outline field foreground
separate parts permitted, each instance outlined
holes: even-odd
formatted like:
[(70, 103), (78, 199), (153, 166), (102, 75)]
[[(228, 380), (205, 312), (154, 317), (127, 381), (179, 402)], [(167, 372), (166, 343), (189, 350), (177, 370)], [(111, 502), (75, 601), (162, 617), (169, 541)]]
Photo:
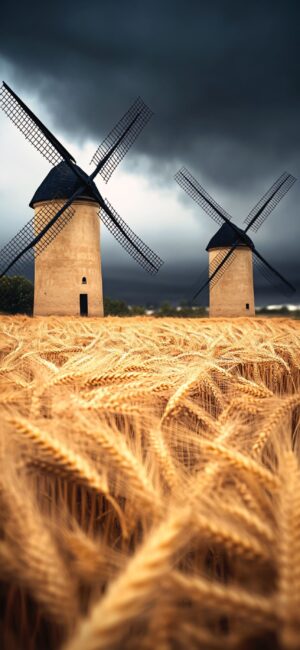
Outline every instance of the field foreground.
[(300, 648), (300, 486), (299, 459), (300, 385), (300, 321), (267, 319), (235, 320), (121, 318), (92, 319), (0, 317), (0, 407), (1, 411), (0, 500), (0, 647), (6, 650), (102, 650), (271, 649), (296, 650)]

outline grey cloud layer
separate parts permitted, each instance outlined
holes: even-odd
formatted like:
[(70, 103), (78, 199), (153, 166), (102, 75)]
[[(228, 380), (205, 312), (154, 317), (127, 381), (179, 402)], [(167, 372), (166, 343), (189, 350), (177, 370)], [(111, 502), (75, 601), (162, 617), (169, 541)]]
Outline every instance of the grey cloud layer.
[(197, 165), (201, 162), (207, 176), (211, 176), (220, 183), (234, 183), (240, 176), (243, 181), (284, 159), (298, 159), (299, 138), (298, 119), (300, 99), (299, 82), (299, 44), (298, 31), (300, 7), (298, 2), (252, 2), (248, 5), (234, 1), (207, 3), (196, 2), (174, 3), (169, 0), (145, 2), (92, 1), (85, 4), (74, 1), (49, 2), (45, 11), (40, 3), (28, 2), (19, 6), (17, 16), (14, 3), (7, 3), (1, 18), (0, 53), (9, 61), (15, 64), (20, 83), (36, 87), (47, 100), (60, 125), (70, 132), (98, 136), (100, 129), (111, 124), (111, 114), (117, 116), (137, 94), (141, 93), (156, 111), (157, 117), (138, 145), (154, 156), (168, 161), (172, 158), (191, 160)]

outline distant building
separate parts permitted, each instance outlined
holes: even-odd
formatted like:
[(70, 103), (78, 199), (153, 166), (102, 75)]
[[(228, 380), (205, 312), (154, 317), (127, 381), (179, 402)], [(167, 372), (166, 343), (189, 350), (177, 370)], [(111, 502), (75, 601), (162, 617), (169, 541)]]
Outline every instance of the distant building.
[[(99, 204), (95, 199), (92, 193), (88, 189), (71, 205), (75, 212), (72, 218), (43, 252), (35, 258), (34, 299), (34, 315), (78, 315), (103, 316), (103, 296), (100, 245), (100, 233)], [(65, 162), (61, 162), (50, 171), (33, 196), (30, 205), (35, 211), (37, 228), (36, 235), (41, 227), (37, 216), (40, 209), (46, 204), (57, 205), (57, 210), (72, 196), (82, 183), (72, 170)], [(93, 183), (94, 194), (98, 194), (97, 186)]]
[[(210, 282), (209, 289), (209, 315), (212, 317), (218, 317), (255, 316), (255, 310), (253, 276), (253, 265), (252, 254), (253, 244), (250, 238), (243, 233), (232, 257), (229, 264), (224, 273), (219, 275), (216, 283)], [(206, 249), (209, 254), (209, 275), (211, 276), (214, 270), (214, 261), (216, 257), (222, 250), (224, 257), (236, 242), (238, 238), (237, 232), (225, 222), (210, 241)]]

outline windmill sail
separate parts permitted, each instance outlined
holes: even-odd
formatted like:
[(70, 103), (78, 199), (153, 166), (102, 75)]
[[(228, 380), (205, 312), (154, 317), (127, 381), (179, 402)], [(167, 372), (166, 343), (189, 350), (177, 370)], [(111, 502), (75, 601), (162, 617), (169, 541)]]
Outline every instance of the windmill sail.
[(150, 249), (130, 228), (106, 199), (104, 204), (104, 208), (99, 211), (100, 218), (121, 245), (143, 268), (151, 274), (156, 274), (159, 270), (163, 263), (163, 260)]
[(0, 251), (0, 278), (4, 276), (11, 268), (15, 271), (21, 269), (24, 263), (29, 262), (43, 252), (61, 231), (69, 222), (75, 214), (75, 210), (71, 206), (67, 208), (58, 220), (53, 223), (46, 231), (39, 241), (32, 247), (32, 243), (35, 238), (51, 221), (58, 211), (58, 203), (45, 205), (37, 211), (35, 215)]
[(26, 105), (9, 87), (4, 81), (0, 89), (0, 106), (9, 118), (17, 127), (37, 150), (54, 166), (63, 160), (75, 162), (74, 158), (69, 153), (51, 132), (43, 124)]
[(289, 174), (284, 172), (271, 187), (265, 195), (260, 200), (245, 219), (247, 225), (245, 232), (251, 229), (256, 233), (272, 211), (296, 181), (296, 178)]
[(103, 162), (99, 172), (104, 180), (107, 182), (116, 168), (136, 139), (153, 114), (149, 107), (144, 102), (140, 97), (134, 103), (108, 135), (96, 151), (91, 161), (98, 166)]
[(226, 251), (220, 250), (215, 256), (210, 264), (209, 271), (206, 266), (198, 277), (195, 287), (199, 287), (193, 297), (192, 301), (201, 293), (210, 286), (211, 290), (222, 275), (223, 275), (235, 258), (235, 250), (227, 259), (223, 266), (222, 264), (223, 260), (226, 255)]
[[(233, 248), (230, 252), (230, 256), (227, 251), (222, 250), (215, 256), (210, 265), (210, 287), (213, 288), (220, 278), (226, 271), (236, 258), (236, 248)], [(225, 260), (224, 258), (228, 258)]]
[(295, 287), (287, 280), (263, 258), (261, 254), (255, 249), (253, 250), (254, 256), (253, 258), (255, 266), (267, 281), (272, 284), (275, 288), (279, 290), (286, 295), (289, 296), (296, 291)]
[(194, 301), (201, 292), (208, 286), (212, 289), (218, 281), (226, 271), (234, 260), (235, 259), (236, 249), (239, 242), (238, 242), (228, 251), (221, 250), (216, 256), (210, 268), (210, 273), (209, 277), (193, 296), (192, 300)]
[(199, 204), (214, 221), (221, 225), (225, 222), (229, 222), (232, 217), (216, 202), (185, 167), (183, 167), (175, 174), (175, 179), (180, 186)]

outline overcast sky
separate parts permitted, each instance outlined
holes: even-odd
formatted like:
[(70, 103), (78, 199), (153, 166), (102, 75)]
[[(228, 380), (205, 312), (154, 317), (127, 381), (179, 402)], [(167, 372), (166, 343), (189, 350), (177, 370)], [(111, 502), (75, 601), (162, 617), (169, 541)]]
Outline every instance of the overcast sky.
[[(179, 3), (169, 0), (134, 1), (116, 0), (80, 2), (76, 0), (44, 3), (28, 1), (19, 5), (4, 0), (1, 12), (0, 35), (0, 76), (14, 89), (73, 154), (79, 164), (90, 173), (89, 161), (98, 145), (139, 94), (156, 113), (106, 185), (99, 179), (97, 183), (101, 192), (135, 231), (166, 261), (157, 277), (149, 277), (117, 244), (103, 226), (102, 250), (105, 294), (132, 303), (189, 299), (197, 287), (198, 278), (207, 266), (206, 245), (218, 227), (176, 184), (173, 177), (180, 166), (186, 165), (212, 196), (241, 224), (253, 206), (284, 170), (300, 178), (299, 2), (255, 1), (249, 3), (227, 0), (211, 2), (189, 1)], [(6, 243), (32, 216), (28, 202), (51, 167), (1, 112), (0, 117), (0, 191), (1, 211), (0, 244)], [(300, 183), (299, 179), (253, 238), (258, 250), (297, 287), (297, 293), (290, 300), (256, 277), (256, 300), (258, 304), (290, 302), (300, 303), (299, 216)]]

